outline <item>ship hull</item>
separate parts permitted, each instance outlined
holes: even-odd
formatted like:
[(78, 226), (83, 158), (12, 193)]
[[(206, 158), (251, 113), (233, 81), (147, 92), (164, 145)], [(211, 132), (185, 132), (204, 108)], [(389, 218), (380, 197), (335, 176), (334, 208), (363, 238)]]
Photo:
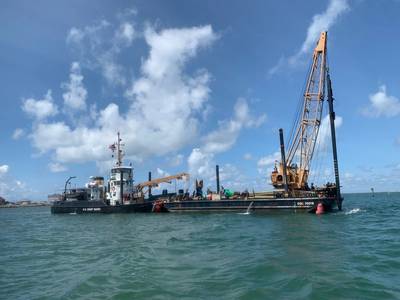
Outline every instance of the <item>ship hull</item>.
[(323, 204), (325, 211), (331, 211), (337, 207), (336, 198), (320, 198), (316, 197), (314, 198), (291, 198), (269, 199), (255, 199), (211, 200), (201, 200), (181, 201), (164, 203), (166, 209), (171, 212), (191, 212), (206, 211), (210, 212), (215, 211), (264, 211), (281, 209), (282, 210), (302, 210), (311, 212), (315, 212), (316, 208), (319, 203)]
[[(297, 210), (309, 212), (315, 212), (317, 205), (321, 202), (324, 207), (324, 211), (328, 212), (334, 210), (337, 206), (336, 198), (321, 198), (316, 197), (312, 198), (286, 198), (264, 199), (243, 199), (205, 200), (169, 201), (157, 200), (163, 203), (161, 212), (209, 212), (250, 211), (290, 210)], [(111, 206), (102, 201), (84, 201), (57, 201), (51, 207), (51, 213), (55, 214), (70, 213), (76, 214), (99, 213), (134, 213), (145, 212), (143, 213), (153, 212), (154, 208), (154, 201), (147, 201), (143, 203), (128, 204), (115, 206)]]
[(108, 213), (128, 213), (151, 212), (154, 205), (150, 202), (138, 203), (131, 204), (127, 204), (115, 206), (111, 206), (102, 201), (87, 201), (58, 201), (54, 203), (51, 207), (51, 213), (55, 214), (70, 213), (75, 214)]

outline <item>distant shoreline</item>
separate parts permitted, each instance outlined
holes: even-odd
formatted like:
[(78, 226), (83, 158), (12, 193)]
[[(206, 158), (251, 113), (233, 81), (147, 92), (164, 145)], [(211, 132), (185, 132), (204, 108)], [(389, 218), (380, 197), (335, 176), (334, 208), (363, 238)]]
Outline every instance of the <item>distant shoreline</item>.
[(34, 204), (20, 205), (13, 204), (9, 205), (0, 205), (0, 208), (16, 208), (33, 207), (44, 207), (51, 206), (51, 204)]

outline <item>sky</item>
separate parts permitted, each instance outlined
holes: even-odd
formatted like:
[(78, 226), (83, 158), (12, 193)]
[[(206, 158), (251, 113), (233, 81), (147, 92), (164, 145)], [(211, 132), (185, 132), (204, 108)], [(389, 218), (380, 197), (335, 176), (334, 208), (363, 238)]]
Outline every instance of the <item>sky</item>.
[[(215, 165), (220, 164), (222, 186), (236, 190), (271, 190), (270, 172), (279, 156), (278, 128), (283, 128), (287, 136), (291, 128), (302, 93), (313, 50), (321, 31), (328, 31), (328, 60), (335, 100), (340, 173), (343, 192), (368, 192), (372, 186), (377, 191), (400, 191), (400, 59), (400, 41), (398, 37), (400, 1), (346, 0), (306, 1), (210, 1), (2, 1), (0, 12), (0, 142), (0, 196), (10, 200), (28, 199), (46, 200), (48, 194), (61, 191), (67, 178), (74, 175), (73, 185), (83, 186), (91, 175), (107, 176), (113, 161), (108, 146), (115, 142), (119, 130), (125, 145), (125, 164), (132, 163), (136, 182), (146, 181), (149, 170), (153, 173), (153, 178), (188, 171), (192, 179), (203, 178), (207, 187), (215, 188)], [(328, 124), (324, 113), (317, 149), (319, 154), (314, 157), (310, 180), (317, 182), (333, 180)]]

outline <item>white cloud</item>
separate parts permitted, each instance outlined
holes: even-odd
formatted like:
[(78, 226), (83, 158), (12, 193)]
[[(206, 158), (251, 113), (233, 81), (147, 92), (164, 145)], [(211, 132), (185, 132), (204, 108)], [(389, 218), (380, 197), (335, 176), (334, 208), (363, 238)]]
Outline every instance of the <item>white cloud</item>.
[(285, 56), (281, 56), (277, 63), (272, 67), (268, 70), (268, 76), (272, 76), (277, 73), (282, 69), (287, 66), (287, 58), (286, 60)]
[(115, 85), (125, 85), (127, 81), (124, 75), (124, 70), (122, 66), (120, 64), (116, 63), (114, 59), (112, 54), (108, 53), (103, 53), (105, 54), (100, 55), (102, 73), (105, 78), (110, 84)]
[[(106, 145), (115, 140), (116, 132), (120, 131), (125, 144), (127, 157), (139, 160), (152, 155), (163, 155), (175, 152), (194, 140), (198, 132), (198, 125), (202, 110), (209, 96), (209, 75), (206, 70), (197, 71), (194, 75), (184, 72), (185, 63), (196, 55), (198, 50), (211, 45), (216, 38), (211, 26), (207, 26), (178, 29), (166, 29), (158, 32), (148, 29), (145, 37), (150, 47), (149, 57), (142, 63), (142, 76), (133, 82), (127, 94), (129, 102), (129, 107), (121, 113), (117, 104), (113, 103), (108, 104), (105, 108), (95, 112), (98, 117), (92, 127), (80, 124), (71, 126), (62, 121), (56, 122), (41, 122), (33, 127), (33, 131), (31, 135), (33, 145), (41, 153), (49, 152), (54, 154), (54, 162), (61, 163), (95, 161), (101, 165), (103, 161), (108, 161), (110, 156)], [(159, 69), (154, 63), (161, 62)]]
[(17, 140), (24, 136), (25, 134), (24, 130), (20, 128), (16, 128), (13, 133), (12, 138), (15, 140)]
[(84, 39), (90, 37), (91, 39), (91, 46), (94, 47), (98, 44), (101, 43), (100, 36), (99, 36), (101, 31), (110, 26), (109, 22), (105, 20), (102, 20), (91, 26), (87, 26), (82, 29), (76, 28), (77, 27), (72, 27), (69, 31), (66, 40), (67, 44), (80, 43), (84, 42)]
[(136, 32), (132, 24), (128, 23), (129, 22), (126, 22), (122, 23), (116, 33), (116, 38), (120, 40), (122, 42), (129, 46), (131, 45), (133, 41), (136, 36)]
[(246, 153), (243, 155), (243, 159), (246, 160), (251, 160), (253, 158), (251, 153)]
[(13, 201), (30, 198), (37, 196), (37, 191), (31, 189), (23, 182), (19, 180), (16, 180), (10, 177), (6, 178), (5, 178), (0, 181), (0, 196), (4, 197), (5, 199), (9, 201)]
[[(216, 163), (213, 154), (201, 152), (203, 151), (199, 148), (195, 148), (191, 153), (188, 159), (188, 163), (190, 167), (189, 172), (193, 180), (198, 179), (203, 179), (204, 183), (204, 190), (209, 188), (215, 191), (216, 189)], [(227, 163), (219, 166), (220, 180), (221, 187), (232, 189), (238, 191), (243, 191), (253, 185), (243, 173), (235, 165), (230, 163)]]
[(266, 119), (266, 115), (264, 114), (260, 116), (254, 116), (250, 110), (247, 101), (243, 98), (239, 98), (235, 104), (233, 117), (229, 120), (220, 121), (218, 128), (206, 135), (203, 139), (202, 147), (193, 149), (188, 159), (190, 174), (206, 180), (214, 174), (215, 160), (214, 158), (216, 154), (224, 152), (230, 149), (235, 144), (240, 133), (243, 128), (259, 127)]
[[(330, 139), (331, 135), (330, 130), (330, 120), (329, 115), (326, 115), (322, 120), (320, 126), (316, 143), (316, 151), (325, 151), (325, 153), (328, 149), (328, 145), (330, 145)], [(336, 115), (335, 120), (335, 127), (336, 129), (341, 127), (343, 123), (343, 118), (340, 116)]]
[(117, 18), (121, 21), (125, 21), (130, 19), (132, 17), (136, 16), (138, 13), (137, 9), (133, 7), (129, 7), (131, 8), (127, 8), (121, 11), (117, 14)]
[(371, 192), (371, 188), (374, 188), (375, 192), (398, 192), (398, 187), (400, 184), (400, 173), (399, 162), (395, 162), (390, 164), (369, 166), (364, 165), (352, 170), (342, 170), (341, 183), (345, 192)]
[(86, 105), (87, 91), (83, 84), (83, 75), (82, 77), (80, 66), (78, 62), (73, 62), (71, 66), (70, 82), (62, 84), (62, 88), (67, 91), (63, 94), (64, 104), (67, 108), (74, 110), (86, 110)]
[[(246, 176), (233, 164), (228, 163), (220, 166), (220, 179), (221, 189), (222, 187), (236, 191), (243, 191), (249, 188), (251, 184)], [(216, 190), (215, 176), (213, 176), (212, 181), (207, 184), (212, 190)]]
[(30, 116), (35, 118), (38, 120), (42, 120), (48, 117), (56, 115), (58, 113), (58, 109), (54, 102), (51, 94), (51, 90), (48, 90), (46, 94), (43, 99), (39, 100), (36, 100), (32, 98), (27, 99), (23, 101), (22, 110)]
[(258, 117), (253, 116), (249, 108), (247, 101), (243, 98), (239, 98), (236, 103), (234, 107), (234, 117), (227, 121), (221, 121), (218, 129), (208, 134), (204, 139), (204, 144), (203, 148), (205, 152), (216, 154), (215, 153), (225, 152), (235, 144), (238, 137), (242, 128), (259, 127), (266, 119), (266, 115), (264, 114)]
[(7, 165), (0, 165), (0, 175), (5, 174), (8, 172), (9, 168), (9, 166)]
[(21, 189), (25, 188), (26, 184), (23, 182), (19, 180), (15, 180), (15, 183), (18, 188), (23, 188)]
[(257, 163), (258, 170), (260, 174), (264, 174), (269, 172), (267, 171), (272, 171), (273, 166), (274, 166), (276, 161), (280, 161), (281, 155), (279, 151), (276, 151), (276, 152), (260, 158)]
[(143, 66), (143, 72), (151, 79), (159, 79), (166, 76), (171, 76), (170, 73), (175, 74), (179, 74), (183, 66), (187, 61), (187, 60), (196, 55), (198, 49), (211, 45), (216, 40), (217, 36), (213, 31), (211, 25), (205, 25), (207, 26), (178, 29), (170, 29), (164, 30), (160, 33), (155, 32), (152, 28), (148, 28), (145, 33), (145, 38), (147, 42), (151, 47), (150, 56)]
[(78, 28), (72, 27), (68, 33), (66, 41), (68, 42), (66, 43), (79, 43), (83, 40), (84, 36), (84, 32)]
[(338, 17), (349, 10), (348, 0), (331, 0), (325, 12), (318, 14), (314, 15), (311, 23), (307, 30), (307, 34), (306, 38), (303, 43), (301, 48), (297, 55), (304, 54), (311, 50), (319, 36), (322, 31), (328, 31), (331, 26), (337, 21)]
[(354, 174), (353, 174), (349, 172), (345, 172), (344, 174), (344, 178), (347, 179), (353, 179), (355, 177)]
[(182, 154), (178, 154), (174, 156), (169, 158), (168, 161), (168, 162), (171, 166), (176, 167), (182, 164), (184, 157)]
[(156, 170), (158, 175), (160, 176), (158, 177), (166, 177), (171, 175), (169, 173), (165, 171), (160, 168), (156, 168), (158, 169)]
[(62, 122), (58, 122), (56, 123), (42, 123), (35, 127), (32, 136), (33, 144), (36, 148), (42, 150), (40, 151), (45, 152), (55, 148), (68, 145), (76, 141), (70, 139), (74, 137), (73, 136), (69, 127)]
[(188, 158), (189, 174), (194, 178), (199, 178), (203, 179), (208, 180), (214, 175), (215, 166), (216, 164), (214, 158), (214, 154), (205, 152), (199, 148), (194, 148)]
[(329, 30), (337, 21), (339, 17), (350, 9), (349, 5), (347, 0), (330, 0), (329, 4), (326, 10), (322, 13), (317, 14), (313, 16), (311, 23), (308, 28), (306, 37), (303, 43), (298, 52), (293, 55), (287, 59), (285, 57), (281, 57), (277, 64), (271, 68), (268, 72), (269, 76), (273, 75), (283, 68), (286, 67), (290, 67), (298, 64), (299, 60), (301, 60), (305, 54), (309, 52), (315, 44), (321, 32)]
[(80, 28), (74, 27), (70, 29), (66, 40), (68, 45), (78, 53), (82, 64), (86, 67), (93, 69), (100, 69), (103, 76), (110, 85), (119, 85), (124, 86), (127, 82), (127, 75), (128, 71), (122, 64), (118, 62), (118, 55), (122, 50), (130, 47), (137, 35), (133, 24), (126, 19), (126, 16), (120, 18), (119, 25), (115, 25), (105, 20), (100, 21), (93, 25)]
[(380, 86), (379, 91), (369, 96), (369, 101), (370, 101), (369, 105), (362, 110), (362, 112), (365, 116), (372, 117), (378, 117), (383, 116), (388, 117), (392, 117), (400, 115), (400, 101), (397, 97), (387, 94), (386, 87), (385, 85)]
[(14, 179), (13, 177), (8, 174), (9, 170), (10, 169), (8, 165), (0, 165), (0, 196), (4, 197), (7, 200), (14, 200), (29, 197), (31, 197), (35, 191), (31, 189), (27, 188), (25, 183), (19, 180)]
[(53, 163), (49, 163), (48, 166), (51, 172), (55, 173), (62, 172), (63, 172), (67, 170), (67, 167), (57, 162)]

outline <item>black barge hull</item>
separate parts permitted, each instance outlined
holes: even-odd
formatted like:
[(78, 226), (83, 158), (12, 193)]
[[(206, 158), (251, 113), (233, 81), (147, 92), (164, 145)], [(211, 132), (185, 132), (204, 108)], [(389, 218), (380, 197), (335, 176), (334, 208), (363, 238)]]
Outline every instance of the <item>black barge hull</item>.
[(335, 198), (320, 198), (316, 197), (314, 198), (291, 198), (269, 199), (237, 199), (229, 200), (231, 199), (223, 200), (197, 200), (168, 202), (164, 203), (165, 208), (172, 212), (183, 212), (185, 211), (190, 212), (209, 211), (207, 212), (216, 211), (264, 211), (280, 209), (285, 210), (302, 210), (311, 212), (315, 212), (316, 208), (319, 203), (322, 203), (326, 212), (334, 210), (337, 206), (337, 202)]
[[(285, 198), (263, 199), (235, 199), (213, 200), (198, 200), (176, 201), (164, 199), (158, 197), (154, 197), (155, 202), (151, 201), (147, 201), (143, 203), (128, 204), (115, 206), (111, 206), (102, 201), (57, 201), (51, 207), (51, 213), (55, 214), (68, 213), (72, 214), (95, 213), (130, 213), (169, 212), (225, 212), (234, 211), (238, 212), (253, 211), (286, 210), (298, 210), (302, 211), (315, 212), (318, 204), (323, 203), (324, 211), (328, 212), (337, 208), (337, 203), (336, 198)], [(153, 209), (157, 203), (163, 204), (160, 210)]]
[(72, 214), (95, 213), (132, 213), (147, 212), (151, 212), (153, 207), (153, 203), (149, 202), (129, 204), (120, 205), (116, 206), (111, 206), (102, 201), (87, 201), (58, 201), (54, 203), (51, 207), (51, 213), (55, 214), (68, 213)]

